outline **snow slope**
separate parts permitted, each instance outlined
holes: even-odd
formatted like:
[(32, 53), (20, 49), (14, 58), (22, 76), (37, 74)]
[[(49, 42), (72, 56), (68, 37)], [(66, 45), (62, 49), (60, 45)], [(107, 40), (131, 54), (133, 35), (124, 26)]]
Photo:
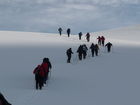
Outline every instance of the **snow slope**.
[(116, 45), (121, 44), (121, 46), (124, 45), (128, 45), (128, 44), (132, 46), (134, 45), (135, 46), (139, 46), (140, 44), (140, 32), (139, 34), (140, 30), (140, 25), (135, 25), (137, 26), (132, 26), (120, 28), (111, 30), (104, 31), (100, 32), (96, 32), (96, 35), (105, 35), (108, 39), (106, 40), (110, 41), (110, 40), (114, 42)]
[[(0, 90), (10, 102), (14, 105), (140, 105), (140, 86), (139, 82), (140, 78), (139, 64), (140, 60), (140, 26), (127, 27), (119, 29), (93, 33), (91, 38), (91, 42), (87, 43), (84, 36), (83, 36), (81, 41), (78, 40), (78, 36), (74, 35), (69, 38), (65, 35), (60, 36), (57, 34), (42, 33), (1, 31), (0, 34), (0, 84)], [(100, 47), (100, 53), (98, 57), (91, 58), (90, 51), (88, 54), (88, 58), (82, 61), (78, 61), (76, 51), (79, 45), (85, 43), (89, 47), (92, 42), (97, 43), (96, 39), (98, 35), (104, 35), (107, 41), (113, 42), (113, 48), (111, 53), (107, 53), (105, 48)], [(49, 57), (51, 62), (53, 66), (50, 78), (47, 85), (41, 90), (35, 90), (34, 76), (32, 72), (36, 65), (41, 64), (43, 57)], [(67, 65), (66, 61), (66, 57), (65, 52), (70, 46), (73, 50), (74, 54), (72, 58), (72, 63)]]

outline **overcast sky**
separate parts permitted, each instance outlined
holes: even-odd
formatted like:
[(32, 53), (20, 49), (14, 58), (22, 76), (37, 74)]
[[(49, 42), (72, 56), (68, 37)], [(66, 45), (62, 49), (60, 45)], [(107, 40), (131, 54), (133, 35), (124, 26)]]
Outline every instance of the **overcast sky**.
[(65, 31), (67, 28), (71, 28), (73, 33), (75, 34), (81, 31), (85, 33), (88, 32), (93, 32), (98, 31), (115, 28), (132, 25), (139, 24), (140, 24), (140, 0), (0, 0), (0, 30), (6, 30), (27, 31), (47, 32), (51, 32), (56, 33), (58, 27), (62, 27)]

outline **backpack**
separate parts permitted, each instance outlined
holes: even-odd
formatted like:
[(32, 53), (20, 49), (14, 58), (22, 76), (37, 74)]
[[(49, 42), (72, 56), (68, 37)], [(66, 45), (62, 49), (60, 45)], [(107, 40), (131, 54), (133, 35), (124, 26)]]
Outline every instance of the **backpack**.
[(40, 67), (42, 66), (38, 65), (34, 70), (34, 74), (37, 75), (41, 74), (40, 73)]

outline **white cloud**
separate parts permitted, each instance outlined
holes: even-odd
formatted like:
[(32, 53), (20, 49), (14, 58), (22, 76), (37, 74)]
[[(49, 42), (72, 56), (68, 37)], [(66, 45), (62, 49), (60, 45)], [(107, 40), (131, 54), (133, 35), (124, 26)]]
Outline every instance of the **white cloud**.
[(129, 23), (134, 24), (139, 22), (140, 15), (139, 10), (140, 12), (140, 1), (138, 0), (85, 0), (0, 0), (0, 21), (1, 21), (0, 25), (0, 29), (14, 30), (35, 31), (44, 31), (53, 32), (57, 26), (67, 27), (71, 27), (76, 32), (83, 30), (86, 31), (92, 31), (105, 29), (115, 27), (131, 24)]

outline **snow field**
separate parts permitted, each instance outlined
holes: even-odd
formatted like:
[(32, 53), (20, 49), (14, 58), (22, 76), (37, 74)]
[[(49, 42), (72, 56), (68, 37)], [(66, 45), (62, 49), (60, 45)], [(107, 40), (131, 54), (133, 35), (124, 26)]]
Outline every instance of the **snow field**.
[[(140, 42), (139, 44), (140, 36), (140, 29), (139, 25), (134, 27), (128, 27), (115, 30), (108, 30), (106, 31), (93, 33), (91, 38), (91, 42), (87, 43), (83, 35), (82, 41), (78, 41), (78, 36), (74, 35), (69, 38), (65, 35), (59, 36), (58, 34), (54, 34), (23, 32), (8, 32), (0, 31), (0, 65), (1, 69), (0, 78), (0, 91), (4, 94), (8, 101), (14, 105), (46, 105), (44, 104), (54, 105), (58, 104), (59, 105), (139, 105), (140, 103), (139, 98), (140, 100), (140, 86), (139, 82), (140, 78), (139, 64), (140, 60)], [(113, 48), (111, 53), (106, 52), (105, 48), (100, 47), (100, 53), (98, 57), (93, 58), (89, 56), (86, 60), (80, 61), (77, 60), (76, 50), (80, 44), (85, 44), (89, 47), (92, 42), (97, 43), (96, 39), (98, 35), (104, 35), (107, 41), (113, 42)], [(41, 63), (44, 57), (49, 57), (53, 67), (51, 73), (51, 77), (49, 80), (47, 85), (41, 90), (35, 90), (35, 84), (34, 79), (33, 70), (37, 65)], [(67, 65), (66, 60), (66, 56), (65, 52), (70, 46), (74, 53), (72, 57), (72, 63)]]

